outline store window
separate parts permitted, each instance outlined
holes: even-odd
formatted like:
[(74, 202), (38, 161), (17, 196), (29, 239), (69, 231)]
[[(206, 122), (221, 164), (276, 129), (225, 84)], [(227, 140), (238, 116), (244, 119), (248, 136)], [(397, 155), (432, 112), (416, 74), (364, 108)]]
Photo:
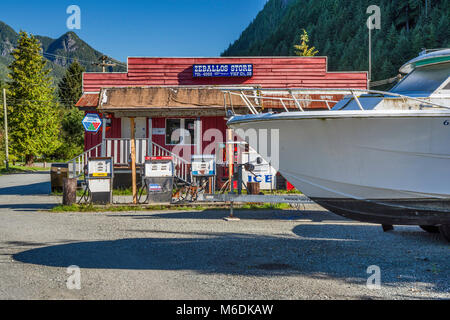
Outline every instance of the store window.
[(174, 145), (178, 144), (189, 145), (194, 145), (196, 140), (195, 131), (196, 123), (196, 119), (166, 119), (166, 145)]

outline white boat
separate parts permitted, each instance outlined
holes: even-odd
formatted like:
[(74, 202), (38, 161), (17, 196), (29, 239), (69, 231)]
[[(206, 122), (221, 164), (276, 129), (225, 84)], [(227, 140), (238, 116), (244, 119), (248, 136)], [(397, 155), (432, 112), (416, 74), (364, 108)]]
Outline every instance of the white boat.
[[(234, 129), (264, 129), (279, 130), (279, 160), (268, 159), (282, 175), (298, 189), (314, 201), (332, 212), (356, 220), (387, 225), (401, 224), (420, 225), (428, 231), (440, 230), (450, 241), (450, 49), (424, 53), (406, 64), (399, 70), (407, 75), (388, 92), (368, 90), (278, 89), (262, 90), (257, 94), (252, 91), (226, 91), (230, 94), (241, 95), (250, 110), (250, 115), (235, 115), (229, 119), (228, 126)], [(343, 94), (348, 94), (336, 104), (326, 101), (329, 110), (304, 111), (304, 105), (315, 101), (310, 97)], [(281, 103), (285, 111), (278, 113), (259, 113), (257, 107), (264, 101), (277, 101)], [(298, 111), (289, 111), (288, 102), (298, 107)]]

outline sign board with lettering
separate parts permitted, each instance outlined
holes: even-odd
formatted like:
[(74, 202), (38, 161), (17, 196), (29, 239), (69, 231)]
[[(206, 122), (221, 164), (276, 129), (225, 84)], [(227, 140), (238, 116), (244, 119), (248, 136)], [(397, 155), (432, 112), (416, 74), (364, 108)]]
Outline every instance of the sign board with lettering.
[(164, 128), (153, 128), (152, 130), (152, 134), (155, 135), (165, 135), (166, 133), (166, 129)]
[(253, 64), (197, 64), (193, 66), (193, 77), (253, 77)]
[(100, 129), (102, 124), (102, 120), (100, 118), (98, 114), (90, 114), (88, 113), (82, 121), (82, 123), (86, 132), (90, 132), (97, 133)]

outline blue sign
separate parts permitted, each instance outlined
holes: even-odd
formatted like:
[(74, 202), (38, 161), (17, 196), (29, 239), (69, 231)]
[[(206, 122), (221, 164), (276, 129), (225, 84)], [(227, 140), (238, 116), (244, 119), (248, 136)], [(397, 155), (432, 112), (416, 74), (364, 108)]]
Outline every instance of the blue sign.
[(102, 124), (102, 120), (100, 118), (98, 114), (86, 114), (85, 118), (83, 119), (82, 123), (84, 127), (86, 132), (91, 132), (96, 133), (99, 131)]
[(253, 64), (197, 64), (193, 66), (193, 77), (253, 77)]
[(263, 175), (258, 175), (252, 176), (254, 175), (248, 175), (248, 182), (258, 182), (260, 183), (264, 181), (266, 183), (272, 183), (273, 179), (273, 176), (271, 175), (267, 175), (261, 176)]

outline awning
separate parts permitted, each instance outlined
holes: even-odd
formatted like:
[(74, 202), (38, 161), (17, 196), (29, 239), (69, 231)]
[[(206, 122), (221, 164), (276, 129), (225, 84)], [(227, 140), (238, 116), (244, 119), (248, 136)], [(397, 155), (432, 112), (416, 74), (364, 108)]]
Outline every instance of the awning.
[[(102, 113), (114, 113), (120, 117), (131, 116), (129, 117), (146, 116), (202, 115), (207, 116), (225, 115), (224, 102), (224, 93), (221, 89), (207, 88), (154, 87), (131, 87), (127, 88), (105, 88), (101, 91), (98, 111)], [(231, 99), (234, 108), (245, 108), (245, 103), (239, 96), (232, 96)], [(227, 95), (227, 104), (230, 105), (230, 97)]]
[(99, 94), (97, 93), (85, 93), (79, 100), (76, 105), (76, 107), (79, 107), (80, 109), (97, 108), (99, 100)]

